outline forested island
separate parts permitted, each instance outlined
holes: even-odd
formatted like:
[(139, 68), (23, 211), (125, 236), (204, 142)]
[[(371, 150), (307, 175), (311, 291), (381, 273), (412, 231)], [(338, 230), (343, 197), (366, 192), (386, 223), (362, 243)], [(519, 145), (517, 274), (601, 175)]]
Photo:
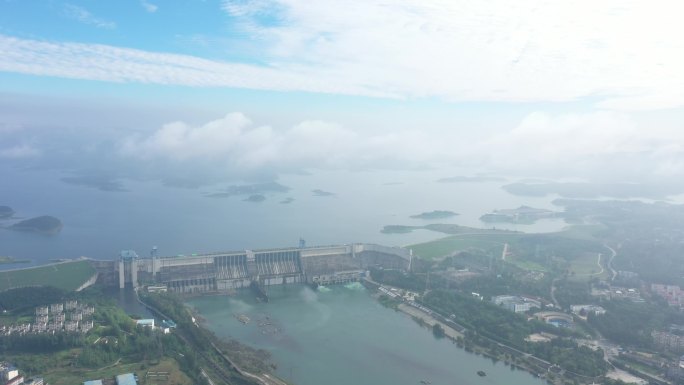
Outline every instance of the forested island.
[(445, 210), (435, 210), (428, 212), (424, 212), (420, 214), (412, 215), (411, 218), (420, 219), (428, 219), (428, 220), (449, 218), (460, 214), (451, 211)]
[(19, 259), (9, 256), (0, 256), (0, 264), (7, 264), (26, 263), (30, 263), (31, 261), (27, 259)]
[(266, 198), (264, 195), (260, 194), (253, 194), (244, 199), (244, 201), (251, 202), (256, 202), (254, 203), (262, 202), (266, 200)]
[(656, 199), (663, 199), (670, 195), (680, 194), (684, 192), (684, 188), (676, 183), (666, 184), (611, 183), (569, 182), (554, 182), (524, 183), (520, 182), (505, 185), (501, 188), (514, 195), (525, 196), (546, 196), (552, 194), (557, 194), (563, 197), (570, 198), (580, 198), (584, 199), (591, 198), (607, 197), (620, 198), (629, 198), (644, 197)]
[(314, 196), (324, 197), (333, 196), (335, 195), (335, 193), (326, 191), (319, 189), (313, 189), (312, 192)]
[(58, 233), (62, 230), (63, 226), (62, 222), (57, 218), (50, 216), (39, 216), (18, 222), (8, 227), (10, 230), (31, 232), (49, 235), (53, 235)]
[(283, 193), (288, 192), (290, 188), (275, 182), (269, 182), (263, 183), (241, 185), (231, 185), (220, 191), (204, 195), (207, 197), (216, 198), (226, 198), (236, 196), (243, 196), (262, 195), (266, 193)]
[(532, 224), (541, 219), (558, 217), (562, 214), (550, 210), (535, 208), (523, 205), (515, 209), (510, 209), (494, 210), (493, 212), (485, 214), (480, 217), (481, 221), (489, 223), (502, 223), (525, 224)]
[(492, 176), (456, 176), (452, 177), (442, 178), (436, 181), (439, 183), (462, 183), (483, 182), (494, 182), (505, 181), (505, 179), (500, 177)]
[(461, 234), (488, 234), (511, 233), (517, 233), (514, 231), (491, 229), (484, 229), (476, 228), (454, 224), (442, 224), (439, 223), (435, 224), (430, 224), (422, 226), (398, 225), (385, 225), (381, 231), (383, 234), (402, 234), (409, 233), (415, 230), (428, 230), (452, 235)]
[(9, 218), (13, 216), (15, 212), (14, 211), (11, 207), (7, 206), (0, 206), (0, 219), (4, 219)]

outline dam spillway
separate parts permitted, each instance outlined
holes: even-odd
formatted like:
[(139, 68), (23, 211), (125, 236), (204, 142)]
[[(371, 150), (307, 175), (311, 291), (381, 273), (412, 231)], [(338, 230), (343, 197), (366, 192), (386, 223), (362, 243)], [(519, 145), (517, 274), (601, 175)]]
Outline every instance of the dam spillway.
[(147, 285), (157, 286), (162, 289), (180, 293), (222, 292), (240, 288), (247, 288), (254, 284), (265, 286), (298, 283), (320, 284), (325, 285), (359, 280), (368, 268), (377, 267), (407, 270), (410, 266), (412, 255), (409, 249), (371, 244), (356, 243), (345, 245), (275, 249), (209, 253), (189, 256), (157, 256), (153, 255), (148, 258), (139, 258), (134, 251), (123, 251), (118, 261), (99, 261), (94, 264), (103, 280), (113, 284), (117, 281), (120, 288)]

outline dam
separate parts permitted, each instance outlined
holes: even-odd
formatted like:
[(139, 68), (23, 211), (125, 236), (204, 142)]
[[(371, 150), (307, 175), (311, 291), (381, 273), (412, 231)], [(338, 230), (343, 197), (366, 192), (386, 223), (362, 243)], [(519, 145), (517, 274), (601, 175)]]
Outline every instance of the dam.
[(156, 256), (154, 252), (148, 257), (142, 259), (132, 250), (122, 251), (119, 260), (99, 261), (91, 261), (98, 272), (100, 282), (111, 285), (118, 284), (119, 288), (147, 285), (174, 292), (187, 294), (213, 292), (223, 292), (255, 285), (259, 287), (297, 283), (319, 284), (323, 285), (352, 282), (361, 279), (368, 269), (376, 267), (391, 269), (409, 270), (412, 258), (411, 250), (403, 248), (361, 243), (343, 245), (221, 252), (183, 256)]

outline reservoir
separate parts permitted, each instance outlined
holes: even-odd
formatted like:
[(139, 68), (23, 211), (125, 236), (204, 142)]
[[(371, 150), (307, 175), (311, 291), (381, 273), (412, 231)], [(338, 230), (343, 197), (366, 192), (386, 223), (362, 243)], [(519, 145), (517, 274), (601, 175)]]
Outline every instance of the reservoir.
[[(447, 339), (436, 339), (431, 332), (406, 315), (380, 305), (362, 285), (355, 283), (344, 286), (333, 286), (315, 291), (301, 285), (269, 287), (270, 303), (257, 302), (249, 291), (240, 292), (236, 297), (218, 296), (197, 297), (187, 302), (204, 317), (207, 327), (221, 337), (236, 339), (251, 346), (269, 351), (277, 368), (276, 373), (282, 378), (298, 385), (341, 385), (356, 384), (389, 385), (416, 385), (423, 381), (436, 385), (448, 384), (467, 385), (490, 384), (503, 385), (544, 384), (527, 372), (512, 369), (500, 362), (495, 364), (489, 359), (465, 351)], [(245, 325), (237, 318), (242, 315), (250, 318)], [(480, 370), (487, 372), (485, 378), (477, 375)]]

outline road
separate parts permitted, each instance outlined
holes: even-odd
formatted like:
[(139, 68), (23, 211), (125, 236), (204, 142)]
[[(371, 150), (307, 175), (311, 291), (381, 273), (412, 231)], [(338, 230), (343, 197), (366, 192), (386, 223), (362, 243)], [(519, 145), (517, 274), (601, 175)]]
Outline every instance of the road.
[(556, 277), (558, 278), (554, 278), (551, 284), (550, 292), (550, 296), (553, 303), (556, 307), (560, 308), (560, 306), (555, 296), (556, 287), (556, 283), (562, 278), (560, 277)]
[(608, 268), (611, 272), (611, 281), (612, 281), (616, 278), (617, 274), (616, 270), (612, 267), (612, 263), (617, 253), (615, 250), (606, 244), (602, 245), (611, 251), (611, 255), (607, 263)]

